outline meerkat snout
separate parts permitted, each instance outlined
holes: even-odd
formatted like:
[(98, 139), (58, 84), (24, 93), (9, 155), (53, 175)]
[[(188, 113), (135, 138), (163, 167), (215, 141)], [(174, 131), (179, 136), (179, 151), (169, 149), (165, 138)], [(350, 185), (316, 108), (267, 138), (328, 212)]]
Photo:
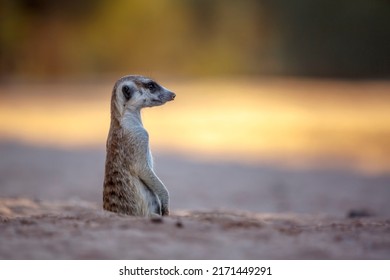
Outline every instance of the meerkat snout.
[(148, 78), (140, 76), (125, 76), (116, 82), (113, 89), (111, 101), (111, 123), (106, 145), (107, 151), (106, 157), (103, 199), (103, 208), (106, 210), (131, 215), (142, 216), (163, 215), (169, 215), (169, 193), (165, 186), (154, 172), (152, 156), (149, 146), (149, 136), (142, 123), (140, 110), (145, 107), (159, 106), (175, 99), (176, 94), (165, 88)]
[(171, 91), (170, 100), (170, 101), (174, 100), (176, 96), (176, 94), (172, 92)]

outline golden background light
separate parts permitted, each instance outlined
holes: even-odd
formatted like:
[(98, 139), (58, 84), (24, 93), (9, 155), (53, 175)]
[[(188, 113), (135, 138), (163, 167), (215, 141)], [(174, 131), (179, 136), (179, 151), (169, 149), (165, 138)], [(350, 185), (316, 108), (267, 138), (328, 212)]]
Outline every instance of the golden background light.
[[(292, 166), (309, 166), (314, 160), (317, 164), (328, 163), (346, 165), (365, 172), (381, 172), (390, 170), (390, 160), (388, 156), (390, 148), (390, 97), (387, 93), (390, 88), (389, 83), (364, 83), (320, 82), (300, 80), (254, 80), (246, 79), (235, 81), (219, 79), (215, 80), (176, 82), (160, 82), (177, 93), (176, 101), (157, 108), (148, 108), (143, 111), (144, 124), (149, 131), (153, 148), (158, 152), (172, 152), (205, 159), (229, 159), (248, 163), (269, 160)], [(0, 136), (4, 139), (13, 139), (36, 145), (49, 145), (68, 148), (84, 146), (90, 146), (104, 149), (109, 126), (109, 105), (112, 85), (108, 82), (97, 85), (88, 84), (82, 85), (9, 86), (1, 88), (2, 94), (0, 100)]]

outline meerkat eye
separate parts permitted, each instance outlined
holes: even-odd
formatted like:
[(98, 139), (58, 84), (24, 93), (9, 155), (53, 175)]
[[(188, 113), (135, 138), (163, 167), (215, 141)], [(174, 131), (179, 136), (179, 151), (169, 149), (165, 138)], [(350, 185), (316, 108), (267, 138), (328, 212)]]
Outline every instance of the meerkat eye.
[(126, 85), (122, 87), (122, 93), (123, 93), (125, 98), (127, 99), (125, 100), (129, 100), (130, 99), (132, 94), (131, 90), (129, 86)]
[(146, 87), (151, 91), (155, 91), (157, 88), (157, 86), (155, 82), (150, 82), (146, 84)]

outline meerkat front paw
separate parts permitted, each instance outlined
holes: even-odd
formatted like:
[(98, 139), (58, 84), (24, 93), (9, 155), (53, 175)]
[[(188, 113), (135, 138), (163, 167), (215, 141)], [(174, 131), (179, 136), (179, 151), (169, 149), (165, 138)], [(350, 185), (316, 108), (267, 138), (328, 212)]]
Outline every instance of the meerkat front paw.
[(167, 189), (165, 188), (163, 192), (160, 196), (161, 202), (161, 214), (164, 216), (168, 216), (169, 214), (169, 194)]
[(164, 216), (168, 216), (169, 214), (169, 210), (168, 205), (166, 205), (162, 207), (162, 215)]

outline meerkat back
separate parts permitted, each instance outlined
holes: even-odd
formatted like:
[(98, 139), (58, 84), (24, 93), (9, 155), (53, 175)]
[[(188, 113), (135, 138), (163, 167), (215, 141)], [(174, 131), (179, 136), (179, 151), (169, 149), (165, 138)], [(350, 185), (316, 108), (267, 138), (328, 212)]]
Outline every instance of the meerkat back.
[(154, 172), (149, 147), (149, 136), (142, 123), (140, 112), (142, 108), (162, 105), (175, 99), (175, 94), (148, 78), (141, 76), (125, 76), (117, 81), (114, 86), (111, 99), (111, 121), (106, 146), (106, 157), (103, 196), (103, 208), (109, 211), (137, 216), (164, 215), (169, 215), (169, 192)]

